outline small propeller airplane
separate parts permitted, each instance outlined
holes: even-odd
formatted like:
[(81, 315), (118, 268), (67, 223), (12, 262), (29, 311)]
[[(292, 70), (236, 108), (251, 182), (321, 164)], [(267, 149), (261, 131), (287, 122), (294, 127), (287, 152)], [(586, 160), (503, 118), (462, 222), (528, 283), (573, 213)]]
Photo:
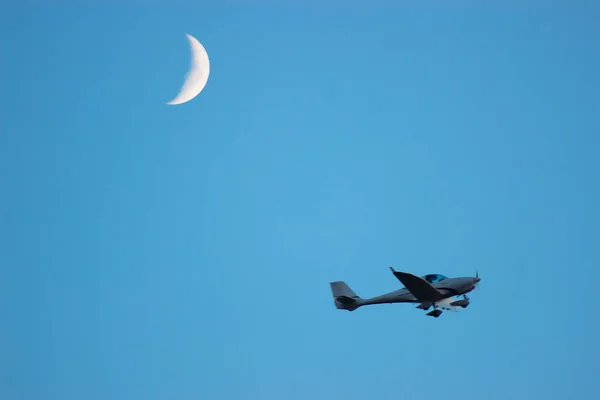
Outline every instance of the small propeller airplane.
[[(470, 303), (467, 293), (471, 292), (477, 285), (480, 280), (477, 271), (475, 277), (466, 277), (448, 278), (439, 274), (430, 274), (420, 277), (404, 272), (397, 271), (390, 267), (393, 274), (405, 287), (396, 291), (367, 299), (360, 298), (344, 281), (330, 282), (336, 308), (351, 311), (366, 305), (394, 303), (419, 303), (417, 308), (427, 310), (433, 306), (433, 310), (425, 315), (437, 318), (443, 313), (438, 307), (445, 310), (458, 311), (459, 307), (466, 308)], [(462, 299), (456, 299), (462, 295)]]

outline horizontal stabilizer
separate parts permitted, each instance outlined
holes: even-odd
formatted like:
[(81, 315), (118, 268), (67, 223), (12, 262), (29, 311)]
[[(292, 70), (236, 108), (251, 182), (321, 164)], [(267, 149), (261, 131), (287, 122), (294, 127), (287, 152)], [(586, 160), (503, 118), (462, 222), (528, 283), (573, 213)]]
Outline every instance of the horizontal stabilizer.
[(346, 296), (338, 296), (334, 299), (345, 305), (349, 305), (355, 303), (356, 301), (357, 300)]

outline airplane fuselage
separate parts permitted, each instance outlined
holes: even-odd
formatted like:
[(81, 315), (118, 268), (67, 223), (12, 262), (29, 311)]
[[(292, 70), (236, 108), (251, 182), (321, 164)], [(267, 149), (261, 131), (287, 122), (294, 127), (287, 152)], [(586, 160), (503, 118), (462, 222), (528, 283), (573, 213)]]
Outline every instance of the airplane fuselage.
[[(430, 284), (443, 294), (443, 299), (466, 294), (470, 292), (474, 289), (477, 282), (477, 278), (467, 277), (461, 277), (457, 278), (448, 278), (440, 282), (437, 282)], [(392, 292), (371, 298), (358, 300), (358, 304), (365, 305), (393, 303), (421, 303), (406, 287)]]

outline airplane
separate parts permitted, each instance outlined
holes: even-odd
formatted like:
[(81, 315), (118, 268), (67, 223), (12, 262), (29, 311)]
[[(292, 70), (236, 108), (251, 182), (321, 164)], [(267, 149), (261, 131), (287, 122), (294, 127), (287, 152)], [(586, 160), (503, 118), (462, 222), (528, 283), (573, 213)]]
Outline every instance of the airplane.
[[(427, 311), (433, 305), (433, 310), (425, 315), (437, 318), (443, 313), (440, 309), (458, 311), (459, 307), (465, 308), (470, 304), (470, 300), (466, 294), (474, 290), (480, 280), (477, 271), (475, 277), (466, 277), (448, 278), (440, 274), (429, 274), (419, 277), (409, 273), (396, 271), (390, 266), (392, 273), (405, 287), (399, 290), (371, 298), (365, 299), (359, 297), (344, 281), (329, 282), (334, 299), (334, 303), (337, 309), (353, 311), (360, 307), (368, 305), (394, 303), (418, 303), (417, 308)], [(464, 297), (460, 300), (453, 297)]]

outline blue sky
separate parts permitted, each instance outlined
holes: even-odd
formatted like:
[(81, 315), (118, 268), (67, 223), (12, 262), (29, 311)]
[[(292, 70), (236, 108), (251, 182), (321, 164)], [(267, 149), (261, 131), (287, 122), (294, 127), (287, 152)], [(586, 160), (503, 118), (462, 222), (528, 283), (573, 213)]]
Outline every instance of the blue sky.
[[(3, 228), (0, 232), (1, 367), (0, 398), (9, 400), (202, 399), (315, 399), (416, 398), (557, 399), (589, 397), (600, 366), (600, 330), (595, 308), (600, 259), (599, 60), (599, 7), (580, 3), (571, 7), (379, 6), (229, 7), (64, 6), (20, 8), (5, 5), (1, 16), (2, 48), (1, 147)], [(328, 282), (343, 279), (362, 297), (374, 296), (401, 287), (387, 267), (403, 271), (471, 277), (477, 269), (483, 280), (468, 309), (433, 319), (411, 305), (380, 305), (348, 312), (335, 309)], [(205, 90), (193, 101), (179, 106), (165, 105), (178, 91), (191, 59), (185, 33), (193, 34), (208, 50), (212, 71)]]

